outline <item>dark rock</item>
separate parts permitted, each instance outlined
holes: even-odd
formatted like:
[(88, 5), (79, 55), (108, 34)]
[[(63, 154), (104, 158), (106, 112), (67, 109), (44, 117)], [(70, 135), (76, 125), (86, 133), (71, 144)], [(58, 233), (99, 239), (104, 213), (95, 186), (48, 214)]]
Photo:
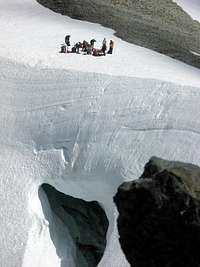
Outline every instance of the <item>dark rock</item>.
[(191, 164), (187, 164), (178, 162), (172, 162), (153, 157), (146, 165), (143, 173), (140, 179), (122, 184), (119, 188), (114, 200), (117, 206), (119, 212), (118, 225), (121, 246), (131, 266), (138, 267), (200, 267), (200, 255), (199, 251), (200, 243), (200, 168)]
[(200, 24), (195, 21), (174, 2), (170, 0), (97, 0), (37, 0), (38, 2), (54, 11), (71, 17), (76, 19), (85, 20), (92, 22), (99, 23), (116, 31), (116, 35), (125, 40), (132, 43), (149, 48), (172, 57), (183, 61), (196, 67), (200, 67), (200, 57), (191, 53), (191, 51), (198, 53), (200, 53), (200, 44), (199, 40), (200, 32)]
[(58, 191), (53, 187), (48, 184), (43, 184), (40, 189), (46, 193), (51, 208), (53, 213), (65, 224), (76, 246), (77, 250), (77, 259), (76, 267), (83, 267), (82, 259), (84, 258), (85, 266), (92, 267), (96, 267), (100, 261), (104, 253), (106, 245), (106, 237), (108, 226), (108, 220), (104, 211), (97, 201), (93, 201), (89, 202), (66, 195)]

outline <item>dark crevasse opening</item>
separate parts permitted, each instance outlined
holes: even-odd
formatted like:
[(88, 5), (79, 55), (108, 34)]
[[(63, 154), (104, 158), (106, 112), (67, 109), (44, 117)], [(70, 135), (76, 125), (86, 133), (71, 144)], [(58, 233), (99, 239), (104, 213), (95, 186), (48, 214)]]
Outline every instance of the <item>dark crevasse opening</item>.
[[(90, 201), (90, 202), (70, 196), (56, 190), (55, 188), (48, 184), (43, 184), (39, 189), (39, 196), (45, 217), (49, 222), (50, 236), (56, 248), (57, 253), (61, 260), (61, 267), (67, 267), (67, 260), (69, 251), (65, 250), (59, 241), (60, 237), (64, 238), (66, 234), (65, 232), (68, 232), (75, 251), (74, 259), (76, 267), (96, 267), (100, 261), (104, 253), (106, 246), (106, 236), (109, 223), (105, 212), (101, 206), (97, 201)], [(51, 216), (48, 210), (43, 195), (46, 195), (51, 211)]]

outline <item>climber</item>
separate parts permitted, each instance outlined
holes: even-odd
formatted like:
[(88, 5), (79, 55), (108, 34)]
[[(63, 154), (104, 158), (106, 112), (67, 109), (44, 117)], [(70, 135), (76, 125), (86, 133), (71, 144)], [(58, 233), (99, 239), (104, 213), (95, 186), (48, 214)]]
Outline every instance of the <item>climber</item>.
[(74, 45), (71, 50), (71, 53), (76, 53), (77, 51), (77, 49), (75, 45)]
[(63, 44), (62, 43), (60, 53), (67, 53), (66, 46), (67, 45)]
[(66, 35), (65, 40), (66, 45), (69, 47), (70, 45), (70, 35)]
[(104, 38), (102, 44), (102, 50), (104, 57), (106, 54), (107, 47), (106, 38)]
[(92, 53), (92, 49), (93, 51), (92, 45), (88, 44), (86, 48), (87, 53), (86, 51), (87, 55), (91, 55)]
[(78, 43), (75, 44), (76, 49), (76, 53), (79, 54), (80, 54), (80, 49), (82, 45), (79, 41)]
[(87, 48), (86, 50), (88, 43), (85, 39), (82, 44), (82, 52), (87, 52)]
[(92, 48), (94, 48), (94, 43), (97, 41), (94, 39), (93, 38), (90, 42)]
[(112, 54), (113, 52), (114, 45), (114, 41), (112, 40), (110, 40), (109, 47), (109, 52), (108, 50), (107, 54)]

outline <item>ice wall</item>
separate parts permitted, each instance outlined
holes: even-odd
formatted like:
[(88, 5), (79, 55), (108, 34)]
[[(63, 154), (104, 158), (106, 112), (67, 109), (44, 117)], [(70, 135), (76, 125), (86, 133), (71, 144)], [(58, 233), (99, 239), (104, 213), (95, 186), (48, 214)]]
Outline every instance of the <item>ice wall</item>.
[(38, 188), (44, 182), (48, 182), (64, 193), (87, 201), (96, 200), (102, 204), (109, 219), (110, 225), (107, 236), (108, 244), (103, 258), (99, 266), (108, 267), (112, 266), (117, 267), (127, 266), (119, 245), (117, 230), (114, 223), (117, 216), (112, 199), (118, 186), (125, 180), (131, 180), (140, 176), (145, 162), (153, 155), (173, 160), (180, 160), (200, 165), (200, 126), (198, 122), (200, 115), (200, 92), (197, 88), (154, 80), (124, 77), (50, 69), (33, 68), (1, 60), (0, 93), (0, 126), (2, 130), (0, 137), (1, 147), (0, 155), (1, 159), (1, 194), (2, 198), (1, 215), (1, 229), (7, 229), (0, 238), (0, 248), (4, 251), (1, 260), (2, 264), (7, 267), (20, 266), (24, 256), (24, 267), (37, 266), (43, 266), (44, 262), (52, 266), (51, 261), (57, 267), (60, 261), (49, 235), (48, 225), (41, 210), (38, 195)]

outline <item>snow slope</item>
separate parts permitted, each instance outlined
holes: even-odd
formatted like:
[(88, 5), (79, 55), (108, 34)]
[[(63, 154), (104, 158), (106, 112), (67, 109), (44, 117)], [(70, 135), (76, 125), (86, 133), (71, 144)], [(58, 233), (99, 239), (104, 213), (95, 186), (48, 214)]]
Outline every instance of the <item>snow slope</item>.
[(24, 0), (6, 1), (0, 0), (0, 24), (3, 41), (0, 45), (0, 91), (1, 95), (0, 102), (0, 165), (0, 193), (1, 201), (0, 224), (2, 231), (0, 238), (0, 267), (9, 267), (61, 267), (61, 259), (65, 258), (66, 267), (74, 267), (74, 247), (67, 232), (62, 233), (62, 223), (52, 216), (46, 200), (45, 210), (55, 225), (56, 245), (51, 239), (48, 222), (45, 218), (38, 196), (38, 188), (44, 182), (50, 183), (64, 193), (87, 200), (96, 200), (102, 203), (110, 222), (108, 237), (108, 245), (99, 267), (129, 267), (119, 246), (116, 224), (116, 211), (112, 199), (118, 187), (123, 181), (139, 177), (146, 162), (153, 155), (172, 160), (181, 160), (200, 165), (200, 109), (199, 70), (146, 49), (128, 44), (114, 37), (117, 44), (114, 56), (102, 58), (74, 55), (61, 55), (57, 53), (57, 45), (61, 42), (66, 32), (71, 32), (74, 40), (88, 39), (94, 36), (99, 40), (112, 37), (113, 31), (97, 25), (65, 18), (42, 7), (33, 0)]
[[(34, 66), (52, 67), (78, 70), (86, 72), (86, 71), (134, 77), (146, 77), (199, 86), (199, 77), (200, 71), (183, 63), (177, 61), (147, 49), (127, 43), (113, 36), (114, 31), (95, 24), (74, 20), (55, 13), (41, 6), (34, 0), (8, 0), (6, 1), (0, 0), (0, 26), (1, 34), (0, 55), (13, 60)], [(95, 58), (86, 56), (62, 55), (58, 53), (60, 44), (64, 42), (64, 36), (69, 32), (72, 36), (72, 43), (86, 39), (87, 40), (94, 38), (99, 41), (97, 46), (101, 46), (101, 42), (105, 36), (108, 40), (113, 37), (116, 45), (115, 56), (103, 58)]]
[(176, 0), (174, 1), (178, 3), (177, 4), (181, 6), (192, 18), (198, 21), (200, 21), (200, 1), (198, 0)]

